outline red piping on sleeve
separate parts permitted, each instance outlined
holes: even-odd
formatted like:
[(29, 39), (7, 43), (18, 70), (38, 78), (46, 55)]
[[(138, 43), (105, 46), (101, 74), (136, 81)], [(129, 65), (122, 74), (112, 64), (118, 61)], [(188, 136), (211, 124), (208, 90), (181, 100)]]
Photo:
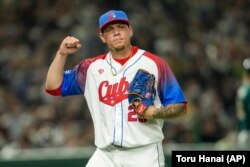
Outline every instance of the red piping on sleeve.
[(62, 95), (61, 88), (62, 85), (60, 85), (57, 89), (49, 90), (50, 89), (45, 89), (46, 92), (51, 95), (56, 96), (61, 96)]

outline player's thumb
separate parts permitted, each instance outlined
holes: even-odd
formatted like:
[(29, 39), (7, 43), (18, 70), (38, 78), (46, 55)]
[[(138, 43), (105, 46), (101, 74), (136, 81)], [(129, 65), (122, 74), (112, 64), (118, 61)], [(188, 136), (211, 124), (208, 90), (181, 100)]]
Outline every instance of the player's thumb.
[(80, 49), (81, 48), (81, 44), (79, 43), (77, 43), (76, 46), (77, 49)]

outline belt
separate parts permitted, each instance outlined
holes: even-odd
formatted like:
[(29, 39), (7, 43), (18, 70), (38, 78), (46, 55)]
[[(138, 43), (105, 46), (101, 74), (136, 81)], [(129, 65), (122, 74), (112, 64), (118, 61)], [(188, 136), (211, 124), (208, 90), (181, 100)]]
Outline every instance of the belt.
[(116, 148), (125, 148), (127, 147), (123, 147), (115, 144), (111, 144), (111, 146), (114, 146)]
[(122, 151), (132, 149), (132, 148), (123, 147), (118, 145), (112, 144), (108, 146), (107, 147), (102, 149), (102, 150), (110, 152), (111, 151)]

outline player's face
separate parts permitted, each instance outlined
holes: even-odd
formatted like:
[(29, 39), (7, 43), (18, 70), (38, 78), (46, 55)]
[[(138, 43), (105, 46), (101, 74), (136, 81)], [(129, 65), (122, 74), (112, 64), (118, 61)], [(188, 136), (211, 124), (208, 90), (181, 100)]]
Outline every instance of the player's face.
[(132, 31), (131, 27), (126, 24), (122, 23), (114, 23), (112, 24), (111, 24), (106, 27), (105, 28), (101, 34), (100, 32), (100, 37), (103, 42), (107, 44), (107, 46), (111, 49), (117, 50), (121, 50), (125, 48), (130, 45), (130, 40), (132, 35)]

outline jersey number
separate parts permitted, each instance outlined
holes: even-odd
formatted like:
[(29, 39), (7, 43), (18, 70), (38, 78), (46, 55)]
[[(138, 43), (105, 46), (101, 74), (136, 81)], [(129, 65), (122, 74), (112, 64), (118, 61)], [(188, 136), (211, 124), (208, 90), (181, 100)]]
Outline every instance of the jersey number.
[(141, 119), (137, 117), (137, 115), (133, 110), (132, 106), (130, 105), (128, 109), (129, 110), (128, 115), (128, 121), (131, 122), (136, 122), (137, 121), (141, 122), (145, 122), (148, 120), (146, 119)]

